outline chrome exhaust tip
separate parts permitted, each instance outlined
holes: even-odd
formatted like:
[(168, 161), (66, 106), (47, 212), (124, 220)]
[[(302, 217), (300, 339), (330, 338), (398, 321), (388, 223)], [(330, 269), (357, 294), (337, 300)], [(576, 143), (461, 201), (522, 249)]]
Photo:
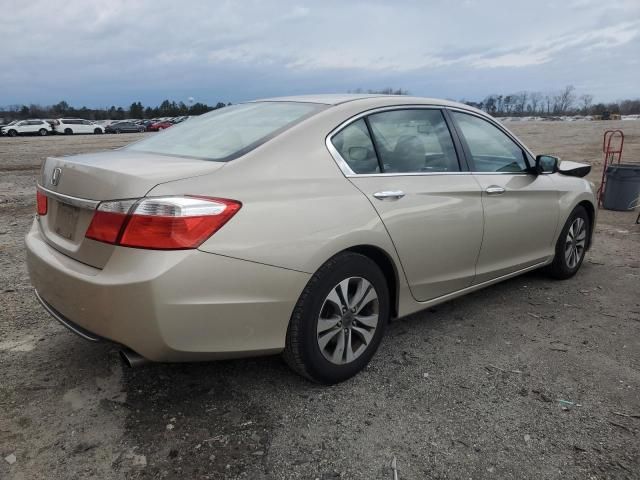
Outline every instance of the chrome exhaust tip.
[(120, 355), (122, 359), (127, 366), (131, 368), (136, 368), (149, 363), (149, 361), (137, 353), (129, 349), (125, 348), (120, 350)]

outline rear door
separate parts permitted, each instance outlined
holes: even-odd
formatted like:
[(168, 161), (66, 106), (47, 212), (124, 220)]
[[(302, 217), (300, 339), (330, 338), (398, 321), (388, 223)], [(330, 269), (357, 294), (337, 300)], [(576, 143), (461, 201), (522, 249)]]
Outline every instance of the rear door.
[(87, 120), (80, 120), (78, 126), (79, 130), (83, 133), (93, 133), (93, 126), (91, 122)]
[(558, 222), (559, 208), (557, 190), (550, 175), (537, 175), (531, 172), (529, 165), (534, 159), (501, 126), (477, 115), (460, 111), (452, 111), (451, 115), (473, 174), (482, 189), (482, 201), (484, 209), (484, 233), (481, 250), (476, 269), (476, 284), (540, 263), (554, 253), (553, 241)]
[(475, 265), (482, 241), (483, 219), (480, 189), (473, 176), (462, 171), (454, 142), (442, 111), (436, 108), (404, 107), (380, 111), (355, 120), (332, 137), (331, 144), (343, 171), (352, 183), (366, 195), (382, 219), (396, 248), (413, 295), (419, 301), (426, 301), (470, 286), (475, 275)]
[(37, 126), (38, 122), (32, 120), (28, 120), (21, 123), (23, 124), (21, 131), (23, 133), (32, 133), (37, 131), (38, 130)]

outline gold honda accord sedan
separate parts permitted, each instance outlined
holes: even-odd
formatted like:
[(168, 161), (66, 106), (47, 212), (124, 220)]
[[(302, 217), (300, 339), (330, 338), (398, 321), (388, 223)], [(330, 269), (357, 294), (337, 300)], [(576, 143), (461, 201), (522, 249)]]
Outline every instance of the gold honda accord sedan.
[(26, 238), (28, 270), (38, 298), (46, 310), (69, 329), (89, 340), (117, 342), (132, 365), (147, 361), (191, 361), (281, 353), (295, 371), (315, 381), (328, 384), (343, 381), (360, 371), (372, 359), (389, 321), (542, 266), (555, 278), (569, 278), (578, 271), (591, 241), (596, 212), (593, 185), (584, 179), (590, 166), (533, 153), (497, 121), (481, 111), (454, 102), (404, 96), (320, 95), (259, 100), (218, 109), (115, 151), (45, 159), (37, 188), (37, 216)]

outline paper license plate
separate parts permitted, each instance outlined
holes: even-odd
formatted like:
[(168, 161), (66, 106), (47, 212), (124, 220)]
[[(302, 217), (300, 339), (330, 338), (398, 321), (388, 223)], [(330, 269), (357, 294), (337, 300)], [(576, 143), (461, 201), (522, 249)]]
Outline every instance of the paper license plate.
[(58, 205), (55, 230), (57, 234), (69, 240), (73, 240), (74, 235), (79, 215), (79, 209), (76, 207), (62, 203), (58, 203)]

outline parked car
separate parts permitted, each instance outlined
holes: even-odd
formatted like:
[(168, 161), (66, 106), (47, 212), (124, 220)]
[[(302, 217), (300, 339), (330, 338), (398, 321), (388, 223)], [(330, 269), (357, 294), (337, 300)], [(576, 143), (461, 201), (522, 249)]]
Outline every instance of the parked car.
[(175, 124), (171, 121), (166, 120), (164, 121), (157, 122), (151, 124), (146, 127), (147, 131), (160, 131), (171, 127)]
[(281, 353), (295, 371), (319, 383), (334, 383), (347, 379), (365, 367), (379, 346), (389, 319), (401, 317), (543, 266), (555, 278), (565, 279), (577, 274), (591, 241), (596, 216), (594, 184), (582, 178), (591, 166), (534, 154), (501, 124), (480, 110), (454, 102), (403, 96), (319, 95), (251, 102), (219, 109), (115, 151), (45, 159), (37, 192), (38, 214), (26, 238), (28, 270), (37, 295), (45, 309), (64, 325), (89, 340), (109, 340), (128, 347), (122, 352), (132, 365), (145, 361), (188, 361)]
[(0, 125), (0, 135), (2, 135), (6, 134), (6, 127), (9, 127), (18, 123), (19, 121), (20, 120), (15, 120), (6, 124)]
[(104, 128), (107, 128), (105, 127), (114, 123), (116, 123), (120, 120), (96, 120), (98, 121), (94, 121), (94, 123)]
[(50, 134), (53, 130), (51, 125), (47, 121), (39, 119), (31, 119), (19, 121), (10, 126), (3, 127), (3, 131), (9, 136), (14, 137), (18, 135), (33, 134), (43, 136)]
[(105, 133), (115, 133), (117, 134), (122, 133), (143, 132), (145, 131), (145, 127), (134, 123), (129, 121), (123, 121), (111, 124), (105, 127)]
[(55, 132), (68, 135), (75, 134), (83, 134), (89, 133), (96, 134), (100, 134), (104, 133), (104, 127), (88, 120), (82, 119), (77, 119), (64, 118), (60, 119), (57, 119), (57, 123), (55, 126)]

